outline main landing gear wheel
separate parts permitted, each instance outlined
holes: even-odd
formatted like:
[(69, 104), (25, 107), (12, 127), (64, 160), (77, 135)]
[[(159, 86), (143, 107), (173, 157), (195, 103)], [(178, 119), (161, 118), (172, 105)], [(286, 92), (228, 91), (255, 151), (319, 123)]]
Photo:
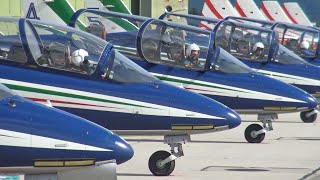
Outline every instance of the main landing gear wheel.
[(301, 112), (300, 115), (301, 120), (305, 123), (310, 123), (314, 122), (317, 118), (317, 114), (316, 110), (311, 110), (309, 111)]
[(250, 143), (260, 143), (264, 140), (265, 136), (265, 133), (260, 133), (258, 134), (257, 132), (262, 130), (264, 128), (261, 125), (257, 124), (252, 124), (248, 126), (245, 131), (245, 136), (246, 140)]
[(175, 167), (175, 161), (173, 160), (167, 163), (163, 164), (161, 162), (170, 156), (172, 154), (166, 151), (158, 151), (154, 153), (153, 153), (149, 159), (149, 164), (148, 162), (149, 168), (153, 175), (158, 176), (166, 176), (170, 175), (173, 171)]

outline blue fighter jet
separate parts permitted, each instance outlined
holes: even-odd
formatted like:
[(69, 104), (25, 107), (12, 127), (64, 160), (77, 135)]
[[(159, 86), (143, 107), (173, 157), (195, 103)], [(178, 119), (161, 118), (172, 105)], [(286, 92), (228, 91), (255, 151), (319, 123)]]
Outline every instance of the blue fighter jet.
[[(183, 155), (182, 144), (189, 140), (191, 134), (215, 132), (235, 128), (240, 124), (240, 117), (234, 111), (222, 104), (206, 97), (162, 82), (115, 50), (111, 44), (95, 36), (70, 27), (47, 23), (35, 20), (1, 17), (0, 22), (1, 37), (0, 42), (0, 81), (23, 96), (38, 102), (45, 102), (49, 100), (53, 106), (87, 119), (122, 135), (165, 136), (164, 142), (172, 148), (172, 154), (165, 151), (158, 151), (151, 156), (149, 166), (154, 175), (169, 175), (175, 168), (175, 159)], [(309, 102), (294, 99), (308, 109)]]
[[(80, 29), (85, 25), (84, 30), (113, 43), (119, 50), (138, 64), (161, 79), (167, 82), (204, 95), (221, 102), (244, 114), (259, 114), (258, 119), (263, 122), (263, 127), (257, 124), (253, 124), (248, 127), (245, 132), (245, 136), (248, 142), (255, 143), (259, 143), (264, 140), (265, 132), (272, 129), (272, 121), (277, 117), (275, 113), (316, 111), (314, 109), (317, 105), (316, 101), (312, 96), (301, 90), (285, 83), (254, 72), (250, 68), (227, 52), (222, 48), (215, 46), (215, 33), (210, 31), (167, 21), (163, 21), (144, 17), (89, 9), (83, 9), (78, 11), (74, 14), (70, 25), (74, 27), (77, 25)], [(129, 31), (119, 29), (117, 22), (135, 24), (137, 28)], [(189, 58), (191, 52), (187, 50), (194, 45), (198, 53), (195, 58)], [(312, 114), (314, 119), (317, 114)]]
[(317, 66), (320, 66), (320, 49), (319, 40), (320, 30), (316, 28), (300, 25), (288, 23), (271, 21), (255, 19), (239, 17), (233, 17), (232, 16), (224, 18), (228, 20), (232, 20), (257, 26), (265, 27), (275, 31), (276, 33), (276, 42), (284, 46), (308, 62)]
[[(112, 179), (116, 179), (115, 164), (120, 164), (129, 160), (133, 155), (133, 149), (126, 141), (110, 131), (89, 121), (74, 115), (21, 97), (0, 83), (0, 150), (1, 154), (0, 165), (0, 174), (25, 174), (27, 179), (32, 176), (40, 180), (45, 176), (51, 175), (51, 179), (68, 180), (73, 179), (75, 175), (90, 179), (97, 179), (104, 176)], [(31, 175), (35, 173), (40, 175)]]
[[(276, 33), (268, 29), (261, 27), (236, 22), (232, 22), (192, 15), (170, 14), (166, 13), (159, 18), (173, 21), (179, 19), (189, 24), (207, 29), (213, 29), (213, 33), (215, 33), (215, 46), (218, 46), (226, 50), (239, 59), (244, 63), (258, 72), (296, 86), (311, 94), (319, 100), (320, 96), (320, 76), (318, 75), (320, 71), (319, 67), (310, 64), (292, 52), (284, 46), (278, 43)], [(316, 120), (316, 110), (309, 110), (311, 111), (301, 113), (300, 116), (304, 122), (312, 122)], [(259, 54), (258, 50), (261, 50), (261, 55), (257, 55)], [(263, 48), (260, 46), (262, 42)]]

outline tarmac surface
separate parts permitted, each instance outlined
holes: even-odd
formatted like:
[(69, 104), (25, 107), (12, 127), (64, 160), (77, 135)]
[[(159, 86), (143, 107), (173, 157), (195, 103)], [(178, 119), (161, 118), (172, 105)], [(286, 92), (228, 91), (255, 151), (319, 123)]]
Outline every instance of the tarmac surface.
[(163, 137), (154, 137), (134, 136), (124, 137), (133, 147), (135, 151), (134, 157), (129, 161), (117, 167), (118, 180), (130, 180), (134, 179), (145, 180), (159, 179), (194, 180), (218, 179), (229, 180), (249, 180), (253, 179), (266, 180), (291, 180), (295, 179), (300, 180), (320, 180), (320, 122), (310, 123), (303, 123), (297, 113), (279, 115), (279, 119), (273, 123), (274, 130), (267, 133), (264, 141), (260, 144), (251, 144), (246, 141), (244, 137), (244, 131), (247, 126), (253, 123), (262, 124), (256, 120), (256, 116), (242, 116), (243, 123), (235, 129), (210, 134), (194, 135), (190, 136), (192, 141), (183, 145), (184, 156), (176, 160), (176, 165), (172, 175), (165, 177), (156, 177), (152, 175), (148, 168), (148, 162), (150, 155), (156, 151), (161, 150), (170, 151), (169, 145), (163, 144)]

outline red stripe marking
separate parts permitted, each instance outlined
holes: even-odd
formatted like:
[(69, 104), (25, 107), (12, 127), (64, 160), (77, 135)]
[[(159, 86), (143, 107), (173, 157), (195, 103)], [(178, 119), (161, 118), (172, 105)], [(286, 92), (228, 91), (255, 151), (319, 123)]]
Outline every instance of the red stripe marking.
[[(96, 107), (110, 108), (115, 109), (124, 109), (122, 108), (113, 107), (107, 106), (103, 106), (95, 105), (80, 103), (69, 102), (56, 100), (50, 100), (50, 102), (56, 103), (67, 104), (78, 105), (82, 105)], [(46, 99), (34, 98), (30, 98), (26, 97), (29, 99), (37, 102), (47, 102), (47, 100)]]
[(274, 21), (274, 20), (267, 10), (263, 2), (262, 1), (261, 8), (264, 13), (268, 18), (270, 20)]
[(285, 4), (282, 5), (282, 9), (283, 9), (285, 13), (294, 24), (298, 24), (297, 20), (296, 22), (295, 20), (291, 15), (285, 6)]
[(217, 18), (222, 19), (223, 19), (223, 18), (215, 8), (211, 2), (210, 0), (205, 0), (205, 2), (211, 11)]
[(236, 0), (235, 5), (235, 7), (239, 13), (242, 17), (247, 17), (247, 16), (242, 9), (239, 4), (237, 0)]
[(194, 90), (206, 92), (219, 92), (217, 91), (203, 90), (202, 89), (190, 88), (186, 88), (184, 89), (190, 90)]

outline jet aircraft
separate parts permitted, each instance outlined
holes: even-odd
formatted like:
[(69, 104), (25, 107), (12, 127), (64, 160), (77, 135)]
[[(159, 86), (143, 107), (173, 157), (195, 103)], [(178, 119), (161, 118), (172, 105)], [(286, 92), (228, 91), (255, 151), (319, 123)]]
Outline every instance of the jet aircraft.
[[(151, 156), (149, 164), (150, 170), (156, 175), (169, 175), (175, 168), (175, 159), (183, 155), (182, 144), (190, 139), (190, 134), (214, 132), (231, 129), (236, 127), (241, 123), (239, 115), (229, 108), (222, 104), (206, 97), (162, 82), (115, 50), (111, 44), (91, 34), (66, 26), (23, 18), (0, 17), (0, 31), (2, 35), (0, 41), (0, 81), (23, 96), (38, 102), (45, 102), (49, 99), (53, 106), (89, 120), (122, 135), (143, 135), (148, 136), (152, 135), (165, 136), (164, 142), (170, 146), (172, 154), (165, 151), (158, 151)], [(309, 105), (304, 101), (300, 103)]]
[[(223, 21), (215, 19), (198, 16), (169, 13), (164, 13), (159, 19), (166, 19), (173, 21), (179, 19), (184, 22), (186, 22), (194, 26), (200, 26), (206, 29), (212, 29), (216, 33), (215, 40), (218, 43), (215, 45), (221, 47), (239, 59), (244, 63), (258, 72), (296, 86), (316, 97), (319, 103), (320, 93), (320, 79), (319, 75), (320, 71), (319, 67), (312, 65), (301, 58), (282, 45), (278, 43), (275, 32), (265, 28), (242, 23), (223, 20)], [(303, 122), (315, 122), (317, 110), (309, 110), (311, 111), (299, 113)], [(254, 45), (259, 42), (264, 43), (263, 58), (259, 59), (254, 58), (253, 50)]]
[(230, 20), (234, 20), (240, 22), (249, 24), (268, 28), (276, 32), (276, 36), (275, 38), (277, 43), (281, 44), (308, 62), (317, 66), (320, 66), (320, 56), (319, 58), (320, 48), (319, 42), (320, 31), (319, 29), (306, 26), (288, 23), (271, 21), (255, 19), (229, 16), (224, 19)]
[[(301, 90), (285, 83), (254, 72), (250, 68), (221, 48), (215, 46), (215, 33), (213, 32), (190, 26), (138, 16), (124, 14), (120, 13), (87, 9), (83, 9), (76, 12), (73, 16), (69, 26), (75, 27), (79, 18), (88, 26), (84, 30), (113, 43), (119, 50), (142, 67), (157, 76), (158, 78), (167, 82), (204, 95), (223, 103), (234, 109), (239, 113), (252, 114), (259, 114), (258, 119), (263, 122), (263, 127), (257, 124), (253, 124), (248, 127), (245, 132), (245, 137), (249, 143), (259, 143), (263, 141), (266, 131), (272, 130), (272, 122), (277, 116), (275, 113), (310, 111), (314, 112), (317, 102), (312, 96)], [(193, 65), (185, 64), (186, 49), (195, 41), (200, 47), (200, 51), (198, 62)], [(114, 31), (113, 26), (107, 26), (109, 21), (118, 22), (120, 18), (123, 21), (130, 22), (141, 28), (137, 31)], [(94, 17), (95, 23), (89, 20)]]
[(109, 179), (116, 179), (115, 165), (124, 163), (133, 157), (133, 149), (127, 142), (117, 135), (110, 131), (100, 126), (82, 118), (55, 108), (44, 105), (24, 98), (18, 95), (0, 83), (0, 149), (1, 153), (0, 170), (0, 174), (25, 174), (26, 179), (35, 178), (40, 180), (49, 178), (63, 180), (71, 180), (83, 177), (80, 179), (91, 179), (95, 180), (108, 178)]

